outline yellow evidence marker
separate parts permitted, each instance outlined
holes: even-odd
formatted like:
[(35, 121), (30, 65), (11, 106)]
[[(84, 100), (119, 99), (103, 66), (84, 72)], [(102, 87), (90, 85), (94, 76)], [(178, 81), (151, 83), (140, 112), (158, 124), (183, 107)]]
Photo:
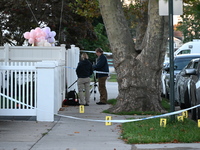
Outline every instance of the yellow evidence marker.
[(160, 121), (160, 126), (162, 127), (166, 127), (166, 122), (168, 121), (164, 118), (161, 118)]
[(178, 121), (183, 121), (184, 120), (184, 116), (177, 116)]
[(184, 118), (188, 118), (188, 111), (184, 111), (183, 113), (182, 111), (182, 115)]
[(105, 120), (106, 120), (105, 124), (106, 126), (111, 125), (112, 125), (112, 122), (108, 122), (113, 118), (110, 116), (106, 116)]
[(200, 119), (198, 119), (198, 126), (200, 129)]
[(80, 105), (79, 107), (79, 111), (80, 113), (84, 113), (84, 105)]

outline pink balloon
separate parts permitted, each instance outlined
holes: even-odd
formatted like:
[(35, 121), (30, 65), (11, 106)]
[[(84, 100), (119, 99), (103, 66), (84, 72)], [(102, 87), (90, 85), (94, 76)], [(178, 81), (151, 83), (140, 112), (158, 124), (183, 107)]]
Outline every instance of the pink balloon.
[(46, 37), (46, 33), (43, 31), (42, 30), (41, 35), (44, 37)]
[(35, 43), (34, 42), (34, 39), (32, 38), (31, 38), (27, 41), (31, 44)]
[(35, 38), (36, 34), (35, 36), (35, 30), (31, 30), (30, 34), (30, 38)]
[(42, 34), (40, 32), (36, 32), (36, 38), (42, 37)]
[(24, 34), (24, 38), (29, 39), (30, 37), (30, 33), (29, 32), (25, 32)]
[(34, 28), (36, 29), (33, 29), (29, 32), (25, 32), (24, 34), (24, 38), (29, 39), (28, 42), (31, 44), (33, 44), (41, 42), (45, 40), (47, 40), (46, 43), (50, 42), (49, 43), (49, 44), (52, 43), (56, 42), (55, 41), (56, 32), (54, 31), (50, 31), (52, 30), (48, 27), (42, 28), (42, 29), (38, 27)]
[(38, 26), (36, 29), (35, 27), (35, 32), (40, 32), (41, 30)]
[(39, 41), (45, 40), (45, 37), (41, 37), (43, 36), (36, 38), (36, 42), (41, 42)]

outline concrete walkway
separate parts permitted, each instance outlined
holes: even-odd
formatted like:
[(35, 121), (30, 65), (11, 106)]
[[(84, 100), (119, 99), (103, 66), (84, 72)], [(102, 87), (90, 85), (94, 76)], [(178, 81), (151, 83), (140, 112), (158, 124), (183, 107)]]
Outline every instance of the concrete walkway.
[[(0, 150), (139, 150), (168, 149), (172, 150), (185, 149), (200, 149), (200, 143), (178, 144), (140, 144), (132, 145), (124, 143), (120, 138), (121, 131), (120, 130), (120, 124), (114, 123), (110, 126), (106, 126), (104, 122), (86, 121), (77, 119), (73, 119), (66, 117), (55, 116), (55, 122), (36, 122), (34, 117), (0, 117)], [(96, 101), (98, 102), (99, 96), (98, 91), (96, 95), (97, 100), (94, 101), (94, 95), (91, 95), (91, 101), (90, 106), (86, 106), (84, 113), (79, 113), (79, 107), (77, 106), (63, 107), (59, 112), (60, 115), (72, 116), (84, 119), (105, 120), (105, 116), (112, 116), (112, 120), (121, 120), (126, 119), (126, 116), (113, 115), (102, 113), (102, 111), (107, 109), (111, 106), (107, 105), (96, 105)], [(117, 83), (108, 82), (107, 85), (109, 93), (109, 99), (117, 97), (118, 90)]]

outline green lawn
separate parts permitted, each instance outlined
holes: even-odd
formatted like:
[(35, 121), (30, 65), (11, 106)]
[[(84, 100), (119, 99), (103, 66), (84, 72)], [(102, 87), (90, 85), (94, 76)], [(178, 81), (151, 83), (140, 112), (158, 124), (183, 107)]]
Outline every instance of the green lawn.
[(134, 122), (124, 123), (122, 125), (122, 132), (121, 136), (124, 141), (130, 144), (143, 143), (187, 143), (200, 142), (200, 128), (198, 128), (197, 123), (189, 119), (184, 119), (184, 121), (182, 122), (175, 121), (173, 122), (168, 121), (171, 119), (167, 118), (166, 117), (167, 121), (166, 127), (160, 127), (160, 118), (154, 118), (156, 119), (152, 119)]
[(115, 74), (110, 74), (108, 80), (110, 82), (117, 82), (117, 75)]
[[(170, 118), (166, 117), (166, 127), (161, 127), (160, 124), (160, 119), (162, 118), (157, 118), (139, 121), (124, 123), (121, 126), (121, 137), (125, 142), (130, 144), (145, 143), (191, 143), (200, 142), (200, 128), (198, 128), (198, 124), (194, 121), (187, 118), (180, 122), (176, 120), (171, 122)], [(151, 112), (141, 112), (134, 111), (130, 112), (122, 112), (118, 113), (118, 115), (159, 115), (161, 113)], [(163, 108), (169, 112), (170, 107), (169, 103), (167, 99), (163, 99), (161, 105), (162, 103)], [(116, 99), (112, 99), (107, 101), (114, 106), (116, 103)], [(104, 113), (111, 113), (107, 110), (105, 110)], [(131, 120), (135, 118), (131, 118), (132, 116), (129, 116)], [(174, 117), (177, 118), (177, 116)]]

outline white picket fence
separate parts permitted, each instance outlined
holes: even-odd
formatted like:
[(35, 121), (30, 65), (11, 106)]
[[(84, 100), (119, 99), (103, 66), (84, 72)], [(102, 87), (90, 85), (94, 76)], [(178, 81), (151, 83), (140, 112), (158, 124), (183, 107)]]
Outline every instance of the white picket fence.
[[(0, 81), (1, 93), (9, 97), (7, 98), (3, 96), (0, 97), (1, 102), (0, 105), (0, 114), (3, 115), (12, 115), (12, 113), (15, 115), (27, 115), (27, 116), (36, 114), (36, 111), (34, 107), (38, 104), (36, 102), (37, 93), (36, 95), (37, 79), (37, 73), (35, 65), (35, 63), (7, 62), (0, 62)], [(27, 107), (27, 105), (31, 106), (32, 107)], [(8, 99), (11, 98), (13, 99)]]
[[(66, 93), (66, 85), (68, 86), (76, 80), (76, 76), (75, 69), (79, 60), (79, 49), (73, 45), (66, 52), (65, 46), (57, 47), (29, 47), (18, 46), (14, 47), (6, 45), (4, 47), (0, 47), (0, 85), (1, 89), (0, 104), (0, 116), (36, 116), (37, 121), (54, 121), (54, 114), (57, 113), (61, 106)], [(77, 83), (72, 88), (77, 90)]]

